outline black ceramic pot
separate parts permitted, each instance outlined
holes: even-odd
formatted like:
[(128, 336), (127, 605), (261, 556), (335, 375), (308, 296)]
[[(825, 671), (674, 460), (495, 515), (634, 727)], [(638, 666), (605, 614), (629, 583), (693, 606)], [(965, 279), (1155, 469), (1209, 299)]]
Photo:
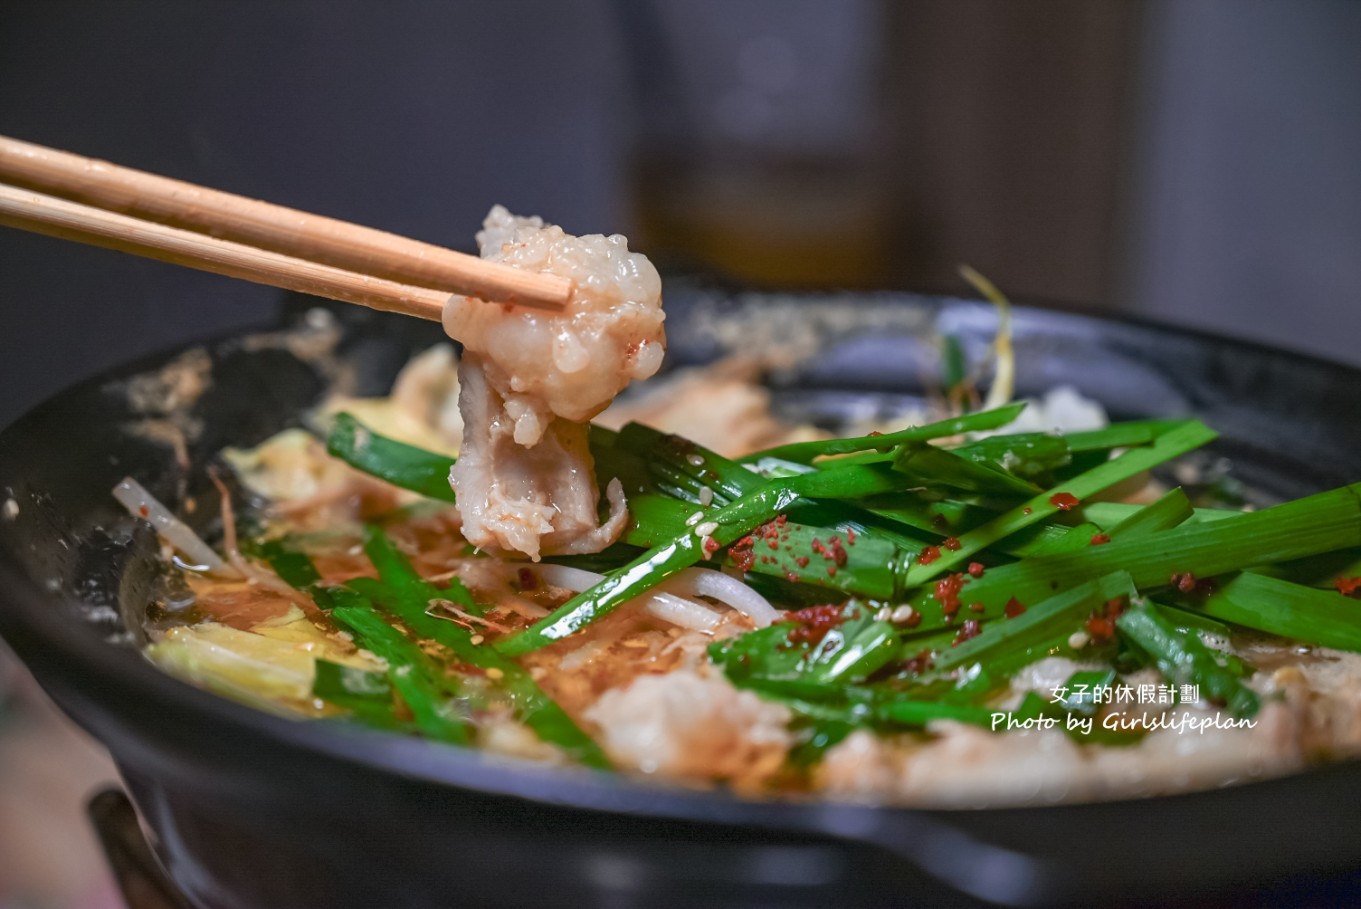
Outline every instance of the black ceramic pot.
[[(208, 342), (212, 384), (178, 420), (191, 434), (184, 452), (128, 427), (150, 415), (129, 403), (129, 379), (173, 358), (169, 353), (84, 383), (52, 399), (0, 434), (0, 493), (19, 504), (18, 516), (0, 521), (0, 632), (59, 705), (110, 751), (173, 879), (195, 903), (208, 909), (489, 906), (783, 906), (953, 904), (979, 899), (1013, 905), (1215, 901), (1235, 905), (1357, 898), (1353, 871), (1361, 867), (1361, 763), (1342, 764), (1291, 777), (1178, 797), (1009, 810), (931, 811), (739, 799), (726, 794), (653, 786), (586, 771), (554, 770), (364, 730), (289, 721), (212, 696), (158, 672), (132, 646), (154, 567), (155, 540), (115, 506), (108, 491), (123, 475), (133, 474), (174, 507), (196, 498), (192, 524), (210, 528), (215, 515), (202, 467), (226, 444), (251, 444), (296, 421), (338, 372), (349, 371), (364, 391), (381, 392), (408, 355), (438, 338), (438, 328), (357, 311), (336, 313), (344, 336), (329, 355), (280, 334)], [(1361, 372), (1279, 351), (1142, 325), (1022, 308), (1014, 323), (1021, 395), (1069, 382), (1106, 404), (1114, 418), (1197, 414), (1223, 433), (1211, 454), (1232, 460), (1235, 475), (1267, 497), (1302, 495), (1361, 478), (1354, 402), (1361, 393)], [(772, 338), (753, 329), (752, 306), (790, 342), (817, 345), (821, 356), (775, 381), (777, 404), (800, 416), (831, 420), (851, 407), (893, 407), (914, 394), (934, 367), (936, 331), (949, 331), (977, 354), (992, 336), (993, 313), (979, 304), (894, 295), (765, 298), (673, 286), (668, 297), (673, 360), (690, 363)]]

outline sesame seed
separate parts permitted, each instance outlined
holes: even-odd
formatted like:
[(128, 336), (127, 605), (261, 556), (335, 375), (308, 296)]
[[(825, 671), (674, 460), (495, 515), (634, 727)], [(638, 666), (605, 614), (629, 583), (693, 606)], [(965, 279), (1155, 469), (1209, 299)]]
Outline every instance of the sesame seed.
[(701, 521), (704, 517), (704, 513), (702, 510), (694, 513), (686, 519), (686, 526), (692, 527)]
[(482, 634), (473, 634), (469, 639), (470, 643), (474, 645), (479, 645), (483, 643), (485, 639)]
[(719, 526), (717, 522), (710, 521), (700, 524), (694, 528), (696, 536), (705, 537), (712, 536)]
[(501, 669), (494, 667), (486, 669), (486, 676), (491, 679), (496, 680), (503, 678), (504, 673)]
[(699, 501), (701, 505), (707, 507), (713, 502), (713, 491), (709, 486), (705, 485), (700, 488), (698, 494)]
[(892, 610), (890, 620), (895, 623), (900, 624), (910, 621), (916, 611), (910, 605), (900, 605)]
[(1090, 639), (1087, 633), (1083, 631), (1077, 631), (1068, 637), (1068, 644), (1071, 649), (1075, 650), (1079, 650), (1083, 648), (1089, 643)]

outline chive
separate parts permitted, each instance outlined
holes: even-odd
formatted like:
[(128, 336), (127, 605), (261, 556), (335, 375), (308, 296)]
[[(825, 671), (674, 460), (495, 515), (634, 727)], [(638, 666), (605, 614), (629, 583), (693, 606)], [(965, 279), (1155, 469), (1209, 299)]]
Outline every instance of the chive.
[(1232, 632), (1228, 625), (1200, 612), (1163, 602), (1150, 603), (1161, 615), (1174, 625), (1185, 630), (1203, 631), (1226, 639), (1230, 637)]
[(380, 528), (370, 525), (364, 529), (364, 551), (378, 572), (383, 583), (392, 591), (403, 606), (402, 621), (417, 621), (413, 607), (419, 603), (419, 615), (443, 628), (459, 628), (451, 623), (431, 618), (426, 613), (432, 600), (446, 600), (475, 615), (481, 615), (485, 610), (457, 577), (450, 578), (444, 588), (438, 587), (421, 577), (387, 535)]
[[(495, 646), (504, 654), (519, 655), (563, 639), (686, 567), (694, 565), (704, 557), (704, 537), (696, 530), (688, 530), (646, 552), (618, 570), (607, 574), (604, 580), (576, 596), (526, 630), (500, 639)], [(713, 524), (713, 545), (722, 548), (732, 544), (804, 498), (853, 498), (885, 491), (901, 483), (890, 471), (870, 467), (854, 466), (765, 481), (761, 488), (705, 515), (705, 523)]]
[[(1144, 732), (1137, 730), (1108, 729), (1094, 722), (1099, 709), (1095, 692), (1113, 687), (1118, 677), (1114, 669), (1094, 670), (1083, 670), (1073, 673), (1059, 690), (1064, 695), (1057, 704), (1033, 691), (1027, 693), (1015, 711), (1016, 716), (1023, 719), (1046, 717), (1061, 721), (1064, 732), (1076, 741), (1083, 743), (1116, 746), (1126, 746), (1138, 743), (1143, 738)], [(1069, 722), (1069, 715), (1082, 718), (1083, 722)]]
[[(929, 500), (911, 493), (888, 493), (869, 497), (858, 501), (858, 505), (870, 514), (932, 535), (936, 538), (963, 533), (966, 528), (978, 526), (995, 517), (998, 512), (978, 506), (953, 500)], [(1030, 526), (1008, 536), (988, 549), (1014, 556), (1031, 555), (1035, 550), (1065, 537), (1071, 528), (1057, 524), (1045, 523)]]
[(335, 417), (333, 426), (327, 440), (327, 452), (359, 470), (387, 481), (397, 486), (441, 501), (454, 502), (454, 493), (449, 484), (449, 473), (455, 459), (388, 438), (370, 430), (348, 413), (339, 413)]
[(1007, 712), (986, 707), (930, 701), (921, 701), (906, 699), (895, 699), (876, 706), (873, 715), (875, 719), (887, 724), (902, 725), (914, 727), (925, 726), (934, 720), (950, 720), (967, 723), (991, 729), (996, 723), (998, 717), (1004, 717)]
[[(1150, 506), (1120, 502), (1094, 501), (1082, 504), (1081, 511), (1084, 518), (1106, 528), (1112, 528), (1120, 522), (1144, 510)], [(1241, 509), (1194, 508), (1192, 516), (1186, 520), (1197, 522), (1206, 522), (1237, 517), (1243, 513)]]
[[(906, 697), (896, 692), (880, 692), (862, 686), (794, 684), (786, 681), (769, 681), (739, 676), (733, 680), (735, 685), (786, 705), (798, 716), (820, 723), (830, 723), (852, 728), (867, 726), (921, 728), (936, 720), (951, 720), (990, 728), (1007, 715), (1006, 711), (975, 705)], [(801, 697), (799, 693), (809, 693), (812, 697)]]
[(394, 710), (393, 687), (385, 673), (375, 673), (317, 658), (312, 693), (316, 697), (345, 710), (365, 724), (389, 730), (404, 730), (412, 725), (399, 719)]
[(1092, 545), (1094, 539), (1102, 532), (1096, 524), (1084, 523), (1068, 528), (1050, 526), (1050, 531), (1061, 531), (1039, 539), (1023, 549), (1018, 553), (1026, 556), (1041, 556), (1076, 551)]
[(917, 563), (907, 572), (906, 587), (916, 586), (969, 560), (972, 555), (1023, 528), (1055, 514), (1060, 510), (1056, 502), (1058, 496), (1066, 494), (1080, 500), (1202, 445), (1216, 437), (1216, 433), (1197, 421), (1188, 421), (1158, 437), (1149, 447), (1131, 449), (1114, 459), (1066, 481), (1059, 489), (1045, 492), (959, 537), (961, 548), (946, 553), (930, 564)]
[(1034, 479), (1071, 462), (1071, 450), (1065, 437), (1043, 433), (1021, 433), (992, 436), (949, 449), (954, 454), (967, 460), (982, 463), (1026, 479)]
[(1114, 669), (1080, 670), (1072, 674), (1061, 688), (1063, 695), (1059, 700), (1062, 707), (1069, 712), (1089, 717), (1099, 713), (1101, 705), (1097, 696), (1100, 691), (1111, 688), (1117, 680), (1117, 674)]
[(438, 589), (419, 576), (406, 558), (380, 529), (368, 526), (365, 531), (364, 548), (380, 574), (380, 579), (356, 578), (347, 585), (370, 595), (379, 605), (392, 612), (415, 634), (445, 646), (460, 660), (486, 670), (496, 670), (502, 675), (496, 686), (509, 694), (520, 718), (544, 740), (558, 746), (587, 766), (609, 768), (609, 762), (601, 750), (537, 684), (523, 667), (489, 647), (473, 644), (469, 630), (453, 623), (432, 617), (427, 612), (431, 598), (452, 599), (450, 591)]
[(968, 492), (1014, 496), (1032, 496), (1039, 493), (1039, 487), (987, 462), (968, 458), (942, 448), (924, 444), (903, 446), (893, 461), (893, 469), (907, 477), (908, 485), (943, 486)]
[[(1015, 597), (1024, 603), (1044, 598), (1088, 579), (1124, 569), (1130, 573), (1137, 588), (1165, 586), (1173, 573), (1190, 572), (1199, 577), (1211, 577), (1255, 565), (1301, 558), (1361, 544), (1361, 483), (1260, 510), (1206, 523), (1187, 522), (1171, 530), (1052, 556), (1038, 557), (988, 569), (983, 577), (967, 581), (960, 596), (966, 602), (984, 604), (983, 618), (998, 617), (1008, 599)], [(922, 632), (949, 624), (939, 608), (930, 608), (931, 590), (919, 590), (907, 601), (923, 612)], [(1233, 599), (1220, 600), (1225, 611), (1250, 616), (1254, 613), (1233, 606)], [(1220, 614), (1218, 605), (1201, 610), (1224, 621), (1236, 622), (1230, 615)], [(1333, 617), (1302, 630), (1321, 634)], [(1338, 639), (1354, 639), (1348, 633)]]
[[(1207, 615), (1225, 622), (1316, 645), (1361, 653), (1361, 603), (1334, 591), (1314, 588), (1249, 572), (1238, 575), (1202, 601), (1184, 600), (1180, 604), (1190, 611)], [(1289, 505), (1281, 505), (1256, 514), (1266, 514)]]
[(1146, 603), (1135, 602), (1115, 620), (1117, 628), (1153, 659), (1162, 675), (1173, 685), (1197, 685), (1208, 701), (1225, 705), (1237, 717), (1253, 716), (1259, 708), (1258, 697), (1231, 672), (1220, 666), (1207, 646), (1202, 643), (1195, 632), (1182, 632)]
[(785, 444), (747, 455), (741, 460), (748, 463), (765, 458), (774, 458), (806, 464), (819, 457), (871, 450), (883, 450), (906, 444), (953, 436), (968, 432), (996, 429), (1014, 421), (1026, 405), (1022, 402), (885, 434)]
[(1053, 596), (1031, 606), (1017, 617), (989, 622), (978, 635), (936, 655), (933, 666), (937, 672), (945, 672), (970, 663), (986, 660), (989, 671), (995, 675), (1006, 675), (1050, 654), (1056, 647), (1065, 647), (1068, 636), (1080, 628), (1087, 614), (1103, 603), (1118, 596), (1134, 594), (1133, 580), (1127, 572), (1116, 571)]
[(1062, 435), (1070, 451), (1076, 453), (1131, 447), (1150, 444), (1160, 435), (1188, 421), (1170, 420), (1147, 420), (1115, 423), (1098, 430), (1071, 432)]
[(1113, 538), (1126, 539), (1134, 538), (1172, 528), (1191, 518), (1194, 513), (1190, 500), (1180, 488), (1174, 488), (1155, 501), (1116, 523), (1107, 534)]
[(344, 605), (331, 610), (331, 619), (353, 634), (360, 645), (388, 662), (388, 679), (409, 707), (421, 732), (430, 738), (461, 745), (469, 744), (472, 736), (465, 721), (450, 716), (438, 677), (438, 671), (417, 645), (388, 623), (371, 607), (356, 605)]
[(267, 562), (275, 573), (288, 585), (302, 591), (322, 580), (312, 560), (307, 554), (283, 539), (269, 540), (249, 543), (247, 548)]

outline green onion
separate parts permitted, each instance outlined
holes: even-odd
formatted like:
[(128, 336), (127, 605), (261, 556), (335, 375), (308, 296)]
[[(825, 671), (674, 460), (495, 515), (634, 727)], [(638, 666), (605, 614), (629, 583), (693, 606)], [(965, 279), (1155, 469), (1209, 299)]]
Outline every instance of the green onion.
[(387, 481), (397, 486), (438, 500), (454, 502), (454, 493), (449, 483), (449, 474), (454, 458), (437, 454), (380, 435), (365, 427), (348, 412), (335, 415), (333, 426), (327, 440), (327, 452), (359, 470)]
[(1010, 674), (1062, 647), (1067, 647), (1068, 636), (1081, 628), (1088, 613), (1110, 599), (1135, 594), (1133, 580), (1127, 572), (1116, 571), (1048, 598), (1028, 607), (1026, 611), (1014, 617), (989, 622), (978, 635), (938, 654), (933, 661), (936, 672), (945, 672), (971, 663), (987, 661), (987, 668), (993, 676)]
[(1244, 717), (1255, 715), (1260, 705), (1257, 696), (1232, 673), (1221, 666), (1209, 648), (1201, 642), (1195, 631), (1182, 632), (1146, 603), (1135, 602), (1116, 619), (1117, 628), (1153, 659), (1162, 675), (1173, 685), (1196, 685), (1205, 698), (1213, 703), (1226, 705), (1235, 716)]
[(978, 493), (1029, 497), (1039, 493), (1039, 487), (989, 462), (967, 458), (948, 450), (929, 445), (903, 445), (893, 462), (893, 469), (905, 475), (909, 486), (944, 487)]
[(364, 549), (380, 573), (380, 579), (355, 578), (348, 586), (372, 597), (375, 602), (391, 612), (416, 634), (447, 647), (460, 660), (500, 675), (496, 685), (509, 694), (522, 720), (544, 740), (560, 747), (578, 760), (590, 766), (609, 767), (609, 762), (600, 749), (534, 681), (520, 665), (489, 647), (473, 644), (468, 630), (454, 623), (435, 618), (427, 613), (432, 599), (453, 599), (447, 590), (436, 588), (418, 575), (407, 560), (380, 529), (369, 526), (365, 533)]
[(275, 539), (250, 544), (242, 548), (250, 550), (268, 563), (274, 572), (287, 584), (299, 590), (303, 590), (320, 582), (321, 577), (310, 557), (284, 539)]
[(416, 644), (390, 625), (373, 608), (359, 605), (336, 606), (331, 612), (332, 620), (353, 634), (358, 644), (389, 663), (388, 679), (409, 707), (421, 732), (430, 738), (461, 745), (470, 744), (471, 736), (467, 723), (462, 718), (451, 715), (437, 669)]
[(1061, 488), (1045, 492), (959, 537), (960, 549), (944, 553), (930, 565), (918, 563), (908, 572), (906, 587), (917, 586), (937, 575), (968, 561), (974, 554), (1025, 527), (1038, 522), (1060, 511), (1061, 496), (1070, 496), (1078, 501), (1096, 494), (1113, 485), (1205, 444), (1215, 438), (1216, 433), (1197, 421), (1188, 421), (1159, 436), (1149, 447), (1131, 449), (1113, 460), (1100, 465), (1061, 484)]
[[(1180, 604), (1189, 611), (1204, 614), (1225, 622), (1317, 645), (1361, 653), (1361, 603), (1334, 591), (1309, 587), (1244, 571), (1203, 600), (1185, 599)], [(1256, 514), (1266, 514), (1289, 505), (1282, 505)]]
[[(1166, 586), (1172, 574), (1188, 572), (1200, 577), (1211, 577), (1258, 564), (1302, 558), (1322, 552), (1361, 545), (1361, 483), (1221, 521), (1205, 523), (1188, 522), (1170, 530), (1057, 555), (1034, 558), (988, 569), (982, 578), (967, 580), (960, 595), (965, 602), (984, 604), (984, 618), (999, 617), (1006, 602), (1014, 596), (1024, 603), (1039, 600), (1089, 579), (1120, 570), (1128, 571), (1139, 589)], [(923, 613), (922, 632), (949, 624), (939, 608), (931, 608), (932, 591), (922, 589), (908, 600)], [(1226, 621), (1236, 621), (1206, 607), (1208, 614)]]
[(1121, 520), (1110, 529), (1109, 536), (1124, 540), (1162, 531), (1179, 525), (1193, 516), (1194, 510), (1189, 499), (1180, 488), (1174, 488), (1162, 496), (1156, 501)]
[(314, 696), (345, 710), (368, 725), (391, 730), (404, 730), (412, 725), (399, 719), (394, 710), (393, 687), (385, 673), (375, 673), (317, 658), (312, 692)]
[(756, 452), (746, 456), (742, 460), (749, 463), (764, 458), (774, 458), (806, 464), (819, 457), (871, 450), (886, 450), (900, 445), (954, 436), (962, 433), (995, 429), (1013, 422), (1025, 407), (1025, 403), (1015, 403), (987, 411), (975, 413), (888, 433), (849, 438), (792, 443)]
[[(517, 655), (549, 645), (568, 636), (683, 569), (699, 562), (705, 555), (706, 538), (712, 551), (728, 546), (805, 498), (853, 498), (888, 490), (902, 482), (889, 471), (871, 467), (853, 466), (766, 481), (761, 488), (705, 515), (693, 530), (689, 530), (646, 552), (618, 570), (607, 574), (603, 581), (576, 596), (527, 629), (499, 640), (495, 647), (506, 654)], [(708, 525), (714, 526), (711, 534), (700, 532)]]

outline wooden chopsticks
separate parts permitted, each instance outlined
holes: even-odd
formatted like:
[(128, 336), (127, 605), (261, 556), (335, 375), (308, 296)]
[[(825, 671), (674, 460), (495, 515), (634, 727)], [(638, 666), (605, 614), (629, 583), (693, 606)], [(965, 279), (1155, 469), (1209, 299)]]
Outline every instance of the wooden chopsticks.
[(87, 158), (0, 136), (0, 182), (0, 220), (0, 224), (124, 251), (280, 287), (438, 321), (445, 300), (454, 292), (490, 301), (551, 308), (564, 307), (574, 288), (570, 279), (524, 271), (393, 234)]

